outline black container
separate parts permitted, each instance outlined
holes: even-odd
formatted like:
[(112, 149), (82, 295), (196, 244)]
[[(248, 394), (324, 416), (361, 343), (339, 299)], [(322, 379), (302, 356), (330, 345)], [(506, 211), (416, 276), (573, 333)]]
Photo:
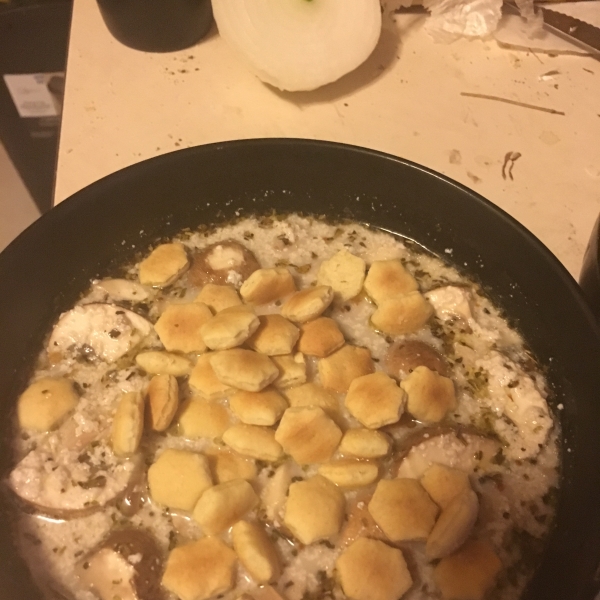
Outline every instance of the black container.
[(600, 222), (600, 216), (595, 224), (584, 256), (582, 268), (580, 275), (580, 284), (596, 318), (600, 320), (600, 254), (599, 250)]
[[(107, 277), (114, 265), (126, 262), (164, 236), (171, 236), (183, 228), (215, 223), (246, 215), (296, 211), (361, 221), (414, 239), (442, 257), (452, 248), (452, 262), (480, 282), (511, 321), (519, 328), (545, 369), (552, 392), (550, 403), (563, 430), (562, 476), (556, 524), (540, 564), (522, 600), (591, 600), (598, 589), (600, 541), (600, 330), (576, 282), (548, 249), (514, 219), (472, 191), (436, 173), (402, 159), (368, 150), (324, 142), (286, 139), (230, 142), (186, 149), (139, 163), (109, 176), (80, 191), (34, 223), (0, 254), (0, 479), (12, 468), (8, 434), (16, 397), (23, 390), (44, 336), (59, 313), (71, 307), (93, 278)], [(10, 513), (0, 517), (0, 600), (35, 600), (38, 596), (10, 537)]]
[(212, 9), (210, 0), (97, 0), (103, 18), (109, 30), (116, 39), (125, 45), (134, 49), (151, 52), (167, 52), (185, 49), (197, 43), (208, 31), (212, 22)]

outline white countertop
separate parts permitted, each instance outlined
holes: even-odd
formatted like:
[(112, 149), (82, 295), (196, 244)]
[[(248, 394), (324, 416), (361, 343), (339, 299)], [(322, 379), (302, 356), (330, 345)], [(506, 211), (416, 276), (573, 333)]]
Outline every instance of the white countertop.
[[(214, 31), (195, 47), (176, 53), (152, 54), (128, 49), (110, 36), (93, 0), (75, 0), (67, 69), (66, 91), (57, 169), (56, 203), (105, 175), (142, 160), (181, 148), (210, 142), (257, 137), (295, 137), (331, 140), (382, 150), (422, 164), (467, 185), (513, 215), (549, 247), (574, 276), (578, 275), (586, 243), (600, 207), (600, 62), (589, 57), (547, 55), (501, 49), (495, 41), (461, 40), (449, 45), (435, 44), (422, 29), (424, 15), (397, 15), (386, 18), (381, 41), (369, 61), (339, 81), (315, 92), (290, 94), (276, 92), (256, 79)], [(559, 115), (483, 99), (461, 96), (465, 92), (494, 95), (564, 112)], [(513, 180), (501, 176), (506, 153), (521, 153), (513, 168)]]

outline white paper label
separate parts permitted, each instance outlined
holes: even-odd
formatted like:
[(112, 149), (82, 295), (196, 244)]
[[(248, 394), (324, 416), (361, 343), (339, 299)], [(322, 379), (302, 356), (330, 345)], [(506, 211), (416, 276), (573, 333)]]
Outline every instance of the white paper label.
[(39, 74), (14, 74), (4, 75), (4, 80), (18, 112), (21, 117), (47, 117), (60, 116), (61, 110), (62, 98), (52, 93), (47, 85), (54, 77), (64, 77), (63, 73), (41, 73)]

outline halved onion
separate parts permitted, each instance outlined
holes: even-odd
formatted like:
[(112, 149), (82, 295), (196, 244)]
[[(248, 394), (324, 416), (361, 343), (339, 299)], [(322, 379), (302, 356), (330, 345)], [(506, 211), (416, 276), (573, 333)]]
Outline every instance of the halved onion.
[(381, 8), (379, 0), (218, 0), (212, 4), (214, 15), (221, 36), (244, 56), (250, 67), (261, 80), (281, 89), (289, 91), (311, 90), (336, 80), (357, 67), (367, 59), (377, 44), (381, 30)]

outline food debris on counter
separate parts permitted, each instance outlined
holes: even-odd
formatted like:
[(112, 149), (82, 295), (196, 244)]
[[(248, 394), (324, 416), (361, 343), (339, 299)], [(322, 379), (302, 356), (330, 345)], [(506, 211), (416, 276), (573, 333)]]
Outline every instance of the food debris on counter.
[(505, 154), (504, 161), (502, 167), (502, 177), (505, 181), (507, 179), (507, 175), (511, 180), (514, 180), (513, 173), (513, 168), (516, 161), (522, 156), (520, 152), (509, 151)]

